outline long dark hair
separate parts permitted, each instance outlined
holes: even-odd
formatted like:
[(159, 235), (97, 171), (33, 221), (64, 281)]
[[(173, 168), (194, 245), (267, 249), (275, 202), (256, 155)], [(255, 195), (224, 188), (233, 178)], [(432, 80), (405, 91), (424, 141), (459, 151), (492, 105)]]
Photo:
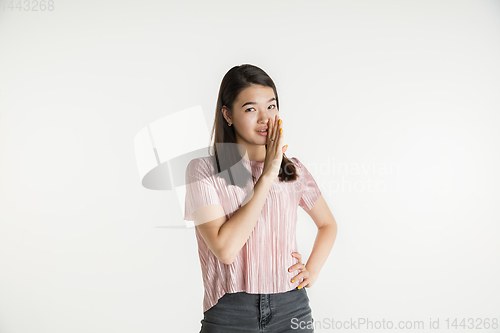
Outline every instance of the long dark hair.
[[(224, 117), (222, 111), (222, 106), (226, 106), (232, 114), (234, 102), (242, 90), (254, 84), (270, 87), (273, 89), (276, 99), (277, 107), (279, 111), (279, 102), (277, 90), (273, 81), (267, 73), (259, 67), (248, 64), (244, 64), (232, 68), (226, 73), (221, 83), (218, 96), (215, 118), (211, 136), (214, 141), (213, 147), (214, 155), (209, 152), (216, 164), (214, 165), (220, 176), (224, 177), (229, 183), (241, 186), (249, 179), (250, 175), (247, 169), (243, 167), (241, 163), (234, 167), (242, 158), (237, 147), (234, 126), (229, 126)], [(280, 181), (293, 181), (297, 179), (296, 166), (290, 161), (283, 152), (283, 156), (278, 177)], [(238, 184), (227, 178), (231, 177), (231, 173), (235, 173), (239, 176), (234, 178), (239, 183), (242, 179), (243, 183)], [(228, 169), (231, 168), (231, 172), (220, 172)]]

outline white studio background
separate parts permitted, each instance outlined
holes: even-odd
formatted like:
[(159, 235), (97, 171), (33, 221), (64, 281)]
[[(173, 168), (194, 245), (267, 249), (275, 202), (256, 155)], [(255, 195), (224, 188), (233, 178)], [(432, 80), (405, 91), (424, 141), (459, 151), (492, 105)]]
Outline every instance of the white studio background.
[[(145, 125), (174, 112), (201, 104), (211, 130), (220, 81), (232, 66), (248, 63), (262, 67), (274, 80), (278, 89), (288, 157), (298, 156), (313, 174), (338, 223), (338, 238), (316, 284), (307, 290), (316, 322), (368, 320), (374, 323), (408, 321), (407, 331), (417, 330), (414, 322), (423, 321), (420, 332), (468, 331), (463, 327), (446, 327), (446, 320), (474, 318), (474, 329), (482, 322), (484, 332), (499, 332), (483, 324), (500, 316), (499, 176), (500, 144), (500, 2), (491, 0), (447, 1), (146, 1), (82, 1), (54, 0), (52, 10), (34, 11), (35, 3), (3, 0), (0, 13), (0, 333), (199, 332), (202, 315), (203, 286), (194, 229), (165, 228), (183, 223), (183, 212), (173, 191), (150, 191), (141, 186), (135, 160), (133, 138)], [(317, 230), (308, 215), (299, 208), (298, 241), (303, 256), (308, 258)], [(172, 131), (189, 132), (189, 123), (172, 124)], [(381, 329), (367, 326), (349, 329), (367, 333)], [(431, 329), (429, 321), (439, 319), (440, 327)], [(332, 332), (324, 326), (316, 332)]]

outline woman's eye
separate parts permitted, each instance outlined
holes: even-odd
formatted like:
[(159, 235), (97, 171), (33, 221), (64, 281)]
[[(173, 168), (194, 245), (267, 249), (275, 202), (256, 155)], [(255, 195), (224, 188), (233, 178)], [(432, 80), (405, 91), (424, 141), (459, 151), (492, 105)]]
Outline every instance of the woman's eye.
[[(276, 108), (276, 105), (272, 104), (274, 105), (270, 105), (269, 108), (273, 109)], [(248, 112), (253, 109), (254, 110), (256, 109), (254, 108), (248, 108), (250, 109), (246, 109), (245, 112)]]

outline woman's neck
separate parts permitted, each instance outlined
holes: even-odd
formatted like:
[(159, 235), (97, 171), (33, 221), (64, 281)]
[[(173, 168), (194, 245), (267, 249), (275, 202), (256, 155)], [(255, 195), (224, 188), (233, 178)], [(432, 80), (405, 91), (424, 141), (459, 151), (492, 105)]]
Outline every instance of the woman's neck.
[(265, 145), (261, 146), (255, 145), (252, 147), (246, 147), (246, 151), (244, 156), (243, 157), (243, 158), (254, 161), (258, 161), (262, 162), (265, 160), (266, 152)]

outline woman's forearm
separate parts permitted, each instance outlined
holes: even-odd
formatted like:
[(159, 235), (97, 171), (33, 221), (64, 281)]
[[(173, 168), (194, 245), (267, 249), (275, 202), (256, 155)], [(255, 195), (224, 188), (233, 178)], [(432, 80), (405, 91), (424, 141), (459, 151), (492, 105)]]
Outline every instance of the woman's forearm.
[(224, 257), (227, 258), (226, 264), (231, 264), (239, 252), (247, 241), (253, 231), (267, 198), (270, 189), (275, 178), (270, 178), (263, 174), (256, 183), (251, 198), (247, 203), (243, 202), (243, 206), (239, 208), (235, 214), (220, 227), (218, 236), (224, 252), (225, 253)]

